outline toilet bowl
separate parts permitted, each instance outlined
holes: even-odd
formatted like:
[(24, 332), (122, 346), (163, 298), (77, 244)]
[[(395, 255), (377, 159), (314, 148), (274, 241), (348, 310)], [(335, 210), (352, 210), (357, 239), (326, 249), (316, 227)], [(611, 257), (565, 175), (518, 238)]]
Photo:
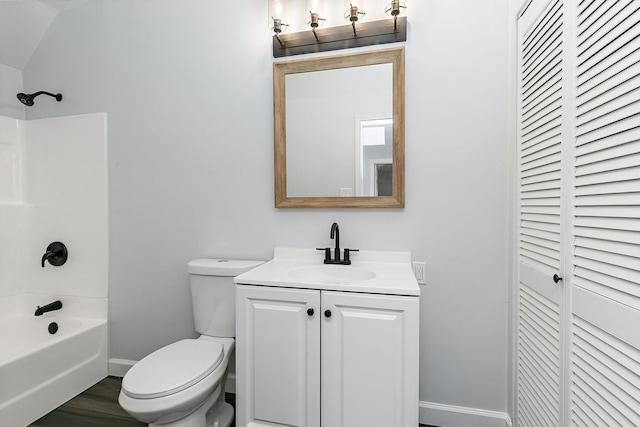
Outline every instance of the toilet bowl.
[(119, 403), (131, 416), (152, 426), (161, 425), (176, 427), (202, 427), (206, 426), (229, 427), (233, 418), (233, 409), (224, 400), (224, 383), (226, 379), (229, 359), (234, 347), (234, 339), (202, 337), (198, 339), (186, 339), (166, 346), (144, 358), (130, 369), (123, 379)]
[(233, 354), (235, 343), (235, 289), (232, 278), (262, 263), (262, 261), (238, 261), (201, 259), (189, 262), (189, 269), (196, 330), (202, 334), (198, 339), (184, 339), (168, 345), (148, 355), (133, 366), (124, 376), (119, 397), (119, 405), (133, 417), (152, 426), (187, 427), (229, 427), (233, 419), (233, 408), (225, 400), (225, 385), (230, 358)]

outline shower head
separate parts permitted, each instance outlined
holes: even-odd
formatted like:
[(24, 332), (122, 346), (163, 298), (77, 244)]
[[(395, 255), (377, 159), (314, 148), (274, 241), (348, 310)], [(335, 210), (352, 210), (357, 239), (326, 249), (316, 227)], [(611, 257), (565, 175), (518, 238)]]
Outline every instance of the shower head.
[(34, 106), (34, 98), (39, 95), (44, 94), (54, 97), (59, 103), (62, 99), (62, 94), (54, 94), (44, 91), (40, 91), (33, 94), (18, 93), (17, 96), (18, 100), (27, 106)]
[(18, 99), (24, 104), (28, 106), (30, 106), (34, 105), (34, 103), (33, 98), (29, 95), (22, 93), (18, 93), (17, 96)]

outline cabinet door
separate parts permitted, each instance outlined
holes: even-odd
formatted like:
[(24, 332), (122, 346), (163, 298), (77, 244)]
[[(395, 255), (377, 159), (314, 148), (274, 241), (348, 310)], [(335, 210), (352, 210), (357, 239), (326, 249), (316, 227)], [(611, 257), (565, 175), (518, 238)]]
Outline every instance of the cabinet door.
[[(236, 357), (237, 363), (236, 426), (264, 427), (270, 426), (320, 427), (320, 315), (320, 292), (313, 290), (287, 289), (256, 286), (238, 285), (237, 290), (237, 321), (236, 332), (237, 340)], [(313, 314), (309, 314), (308, 309), (313, 309)]]
[(379, 427), (414, 427), (418, 425), (418, 358), (419, 338), (418, 333), (419, 299), (415, 297), (404, 297), (381, 295), (369, 295), (322, 291), (322, 426), (327, 427), (351, 427), (356, 426)]

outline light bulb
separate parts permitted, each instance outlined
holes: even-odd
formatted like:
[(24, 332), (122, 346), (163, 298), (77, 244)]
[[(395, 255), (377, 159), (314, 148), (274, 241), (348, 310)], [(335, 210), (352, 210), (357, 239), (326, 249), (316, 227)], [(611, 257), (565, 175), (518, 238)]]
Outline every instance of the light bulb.
[(314, 30), (318, 27), (324, 25), (325, 19), (323, 16), (323, 4), (321, 0), (307, 0), (307, 6), (309, 14), (305, 20), (305, 24), (309, 26)]
[(392, 16), (397, 18), (397, 16), (404, 12), (404, 11), (407, 7), (405, 3), (398, 0), (392, 0), (385, 8), (385, 13)]
[(345, 8), (346, 9), (343, 15), (347, 21), (356, 22), (364, 17), (365, 13), (359, 6), (361, 2), (351, 1), (349, 0), (344, 2)]
[(288, 25), (285, 21), (284, 16), (285, 9), (284, 4), (284, 0), (270, 0), (269, 17), (269, 28), (277, 35), (287, 30)]

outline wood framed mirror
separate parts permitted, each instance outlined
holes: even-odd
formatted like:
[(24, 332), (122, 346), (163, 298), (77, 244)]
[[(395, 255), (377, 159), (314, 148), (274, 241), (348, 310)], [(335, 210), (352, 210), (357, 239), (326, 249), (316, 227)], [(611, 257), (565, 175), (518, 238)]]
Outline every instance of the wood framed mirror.
[(397, 48), (289, 61), (275, 62), (273, 66), (274, 96), (274, 130), (275, 208), (404, 208), (404, 51), (403, 47)]

